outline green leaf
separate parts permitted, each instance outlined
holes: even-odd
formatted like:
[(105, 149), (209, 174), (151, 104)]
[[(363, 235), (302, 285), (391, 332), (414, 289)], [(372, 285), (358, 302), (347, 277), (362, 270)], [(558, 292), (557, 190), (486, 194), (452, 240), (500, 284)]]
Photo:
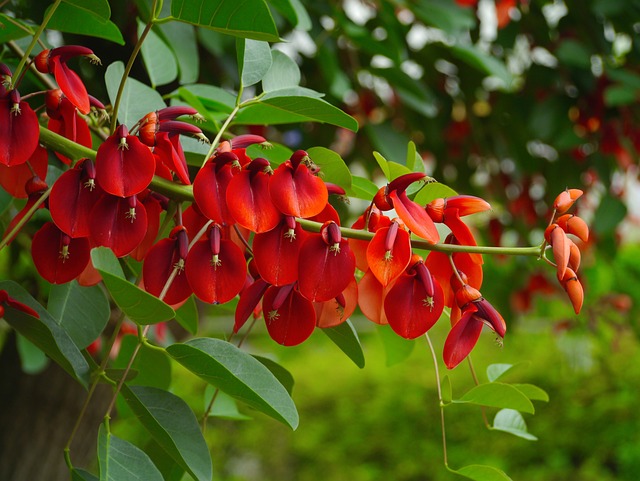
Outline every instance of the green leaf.
[(82, 354), (71, 338), (49, 313), (20, 285), (12, 281), (0, 281), (0, 290), (5, 290), (11, 297), (35, 310), (41, 318), (33, 317), (6, 305), (4, 319), (20, 334), (26, 338), (45, 353), (85, 387), (88, 385), (90, 368)]
[[(151, 29), (148, 33), (141, 47), (141, 52), (145, 67), (149, 77), (152, 87), (168, 84), (176, 79), (178, 75), (178, 66), (176, 58), (170, 47)], [(138, 36), (140, 37), (146, 26), (139, 18), (137, 22), (138, 28)]]
[(512, 481), (512, 479), (499, 469), (491, 466), (479, 465), (469, 465), (457, 470), (450, 469), (451, 471), (474, 481)]
[(410, 171), (415, 172), (425, 172), (425, 166), (420, 155), (418, 154), (415, 143), (411, 140), (408, 144), (407, 149), (406, 166)]
[(75, 468), (75, 467), (71, 469), (71, 481), (100, 481), (99, 478), (90, 473), (83, 469)]
[(92, 248), (91, 256), (94, 267), (101, 273), (104, 283), (116, 304), (130, 319), (140, 325), (154, 324), (175, 318), (175, 311), (165, 303), (125, 279), (115, 254), (109, 249), (104, 247)]
[(619, 199), (610, 195), (605, 195), (600, 202), (593, 218), (593, 230), (602, 235), (613, 233), (615, 231), (619, 224), (625, 217), (627, 213), (627, 206)]
[(27, 374), (36, 374), (43, 371), (47, 367), (49, 360), (45, 353), (23, 336), (18, 334), (16, 338), (16, 345), (20, 360), (22, 370)]
[(512, 384), (513, 386), (525, 395), (528, 399), (533, 400), (537, 400), (547, 402), (549, 401), (549, 395), (544, 390), (539, 387), (535, 385), (529, 384)]
[(373, 156), (384, 175), (387, 180), (388, 181), (392, 180), (390, 170), (389, 163), (385, 157), (377, 151), (373, 151)]
[(487, 367), (486, 371), (487, 377), (490, 382), (493, 382), (507, 375), (522, 369), (530, 365), (529, 361), (523, 361), (515, 364), (506, 364), (501, 363), (491, 364)]
[(413, 341), (405, 339), (399, 336), (387, 325), (381, 325), (377, 330), (381, 338), (384, 348), (386, 356), (386, 365), (391, 366), (399, 363), (407, 359), (413, 351), (415, 344)]
[(181, 344), (173, 344), (167, 348), (167, 352), (176, 360), (192, 372), (229, 395), (248, 404), (258, 410), (288, 425), (293, 429), (297, 427), (299, 419), (294, 403), (284, 387), (267, 368), (251, 356), (226, 341), (210, 338), (196, 338)]
[[(90, 36), (105, 39), (121, 45), (125, 43), (119, 28), (109, 20), (110, 11), (106, 17), (97, 16), (92, 10), (83, 7), (84, 2), (79, 2), (78, 4), (62, 3), (56, 9), (47, 26), (47, 28), (64, 32)], [(94, 0), (90, 3), (96, 3), (97, 0)]]
[[(0, 13), (0, 43), (4, 44), (5, 43), (12, 40), (16, 40), (31, 35), (33, 35), (34, 31), (32, 27), (23, 22), (18, 19), (15, 19), (4, 14)], [(25, 28), (20, 28), (16, 23), (23, 26)]]
[(211, 459), (209, 451), (195, 416), (187, 404), (179, 397), (166, 391), (152, 387), (140, 386), (129, 386), (124, 384), (121, 392), (126, 402), (155, 441), (186, 471), (197, 481), (210, 481), (213, 475)]
[(51, 314), (67, 332), (74, 342), (80, 349), (85, 348), (98, 338), (108, 322), (111, 312), (108, 299), (100, 286), (82, 287), (75, 280), (69, 283), (51, 286), (48, 302), (48, 309)]
[(282, 144), (271, 142), (272, 148), (265, 148), (259, 144), (254, 144), (248, 147), (246, 151), (247, 155), (251, 158), (262, 157), (266, 158), (270, 163), (273, 169), (290, 158), (293, 152), (291, 149)]
[(614, 107), (631, 104), (637, 102), (638, 98), (638, 92), (637, 88), (624, 85), (610, 85), (604, 92), (604, 101), (606, 106)]
[(351, 182), (352, 180), (351, 188), (347, 190), (347, 195), (360, 199), (364, 199), (369, 201), (375, 196), (379, 189), (378, 186), (368, 179), (357, 175), (352, 175)]
[(531, 413), (535, 412), (534, 406), (528, 398), (516, 388), (511, 385), (495, 382), (482, 384), (476, 386), (463, 395), (459, 400), (454, 400), (455, 403), (468, 403), (492, 407), (513, 409), (524, 412)]
[(301, 76), (299, 68), (295, 61), (282, 52), (274, 49), (271, 53), (272, 63), (268, 71), (262, 79), (262, 87), (264, 92), (268, 92), (290, 87), (295, 87), (299, 85)]
[(473, 29), (476, 23), (473, 11), (474, 9), (464, 8), (449, 0), (420, 0), (416, 5), (414, 11), (417, 17), (426, 23), (442, 30), (451, 35), (457, 34), (463, 31)]
[[(146, 85), (132, 78), (127, 78), (119, 107), (118, 116), (118, 121), (121, 123), (131, 127), (146, 114), (167, 107), (159, 93)], [(107, 67), (105, 75), (105, 81), (110, 101), (113, 104), (116, 98), (120, 82), (124, 74), (124, 64), (118, 60)]]
[(335, 327), (321, 329), (321, 331), (327, 335), (360, 369), (364, 368), (365, 364), (365, 359), (361, 344), (356, 331), (349, 319)]
[(447, 375), (445, 375), (442, 380), (441, 385), (442, 393), (442, 397), (443, 403), (448, 404), (452, 403), (452, 387), (450, 377)]
[[(137, 354), (131, 367), (139, 373), (132, 379), (127, 378), (128, 385), (143, 385), (167, 390), (171, 387), (172, 367), (172, 362), (165, 352), (142, 345), (139, 349)], [(138, 338), (134, 335), (126, 335), (122, 337), (120, 348), (112, 368), (125, 370), (138, 344)]]
[(98, 459), (100, 470), (100, 481), (163, 481), (162, 475), (145, 452), (134, 445), (111, 434), (101, 425), (99, 429), (98, 438)]
[(536, 441), (538, 438), (532, 434), (528, 433), (526, 423), (522, 415), (518, 411), (510, 409), (501, 409), (496, 415), (494, 419), (492, 429), (507, 432), (519, 437), (532, 441)]
[(199, 317), (196, 303), (194, 297), (190, 296), (184, 304), (175, 311), (176, 315), (175, 319), (181, 326), (191, 334), (195, 335), (198, 329)]
[(586, 69), (590, 69), (591, 65), (591, 54), (587, 48), (580, 42), (570, 39), (566, 39), (555, 49), (555, 54), (561, 64)]
[(244, 0), (240, 3), (236, 0), (172, 0), (171, 5), (171, 14), (178, 20), (214, 30), (222, 33), (239, 37), (259, 40), (276, 42), (280, 40), (276, 27), (268, 7), (264, 0)]
[(272, 59), (270, 45), (266, 42), (241, 38), (236, 41), (237, 47), (237, 58), (240, 82), (243, 87), (251, 86), (259, 82), (269, 70), (272, 64)]
[(306, 96), (290, 95), (289, 89), (282, 89), (273, 91), (256, 103), (244, 108), (239, 112), (234, 121), (235, 124), (243, 124), (272, 125), (292, 123), (313, 122), (327, 123), (348, 129), (355, 132), (359, 129), (357, 122), (354, 118), (320, 98)]
[(480, 50), (473, 46), (455, 46), (451, 48), (451, 52), (461, 60), (475, 68), (501, 80), (503, 90), (510, 91), (514, 86), (514, 78), (502, 61)]
[(181, 84), (187, 84), (196, 82), (199, 76), (200, 58), (195, 29), (192, 25), (176, 22), (170, 22), (159, 26), (161, 31), (167, 39), (167, 43), (172, 50), (178, 62), (180, 76), (179, 80)]
[(269, 358), (257, 355), (251, 355), (268, 369), (284, 387), (291, 396), (293, 389), (295, 381), (291, 373), (285, 368), (281, 365)]
[(345, 162), (340, 155), (333, 151), (324, 147), (313, 147), (307, 150), (310, 157), (315, 164), (320, 167), (320, 175), (324, 181), (336, 184), (342, 187), (346, 190), (351, 188), (351, 173)]
[(104, 20), (108, 20), (111, 15), (111, 11), (110, 6), (108, 0), (64, 0), (62, 2), (79, 9), (83, 10), (88, 13), (96, 16)]
[(252, 418), (239, 412), (235, 399), (231, 397), (219, 390), (216, 392), (216, 388), (210, 385), (208, 385), (205, 390), (205, 403), (204, 410), (208, 407), (211, 400), (214, 395), (216, 396), (211, 409), (209, 413), (209, 417), (218, 417), (231, 420), (250, 420)]
[(312, 25), (310, 17), (305, 8), (299, 0), (270, 0), (270, 4), (274, 6), (290, 23), (298, 29), (306, 31), (310, 30)]
[(438, 198), (444, 198), (457, 195), (457, 192), (444, 184), (436, 182), (430, 182), (423, 186), (415, 196), (413, 200), (420, 205), (425, 205)]
[(182, 87), (178, 90), (178, 94), (187, 102), (188, 98), (184, 97), (184, 91), (196, 96), (206, 109), (218, 112), (231, 113), (235, 106), (236, 96), (223, 89), (214, 86), (202, 84), (196, 84)]

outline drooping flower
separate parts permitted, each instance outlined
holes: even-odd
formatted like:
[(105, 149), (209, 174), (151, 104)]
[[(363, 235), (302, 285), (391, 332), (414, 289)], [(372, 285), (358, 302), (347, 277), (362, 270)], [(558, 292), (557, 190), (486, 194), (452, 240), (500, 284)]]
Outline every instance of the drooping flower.
[(347, 240), (342, 238), (339, 226), (334, 222), (330, 221), (323, 225), (319, 234), (310, 234), (301, 246), (299, 255), (301, 260), (298, 265), (298, 280), (300, 293), (311, 301), (319, 302), (326, 301), (336, 297), (347, 287), (354, 275), (355, 267), (355, 255), (351, 252)]
[(574, 203), (578, 198), (582, 196), (583, 191), (579, 189), (566, 189), (557, 196), (554, 202), (553, 206), (557, 214), (564, 214)]
[(120, 125), (114, 134), (102, 143), (97, 152), (96, 161), (96, 179), (105, 192), (120, 197), (128, 197), (138, 194), (148, 187), (153, 177), (155, 170), (155, 159), (150, 149), (146, 146), (135, 136), (130, 135), (125, 125)]
[(131, 253), (144, 237), (147, 230), (147, 216), (145, 206), (138, 201), (136, 196), (121, 198), (107, 194), (103, 194), (101, 199), (97, 201), (91, 212), (91, 218), (89, 222), (89, 236), (93, 245), (109, 247), (117, 257), (122, 257)]
[(270, 178), (273, 172), (268, 161), (263, 158), (256, 158), (248, 164), (236, 175), (229, 182), (226, 193), (226, 203), (231, 214), (237, 223), (255, 233), (267, 232), (276, 227), (280, 222), (282, 215), (272, 202), (269, 187)]
[(314, 307), (316, 314), (316, 325), (320, 328), (325, 328), (334, 327), (346, 321), (354, 312), (358, 302), (358, 284), (353, 276), (350, 282), (341, 294), (332, 299), (322, 302), (315, 302)]
[(0, 164), (11, 167), (25, 163), (31, 157), (38, 146), (39, 136), (39, 126), (36, 114), (26, 101), (21, 100), (18, 91), (14, 89), (7, 94), (0, 98)]
[[(164, 292), (163, 300), (170, 305), (178, 304), (188, 298), (193, 291), (187, 279), (184, 269), (188, 251), (188, 236), (184, 226), (176, 226), (168, 237), (157, 242), (149, 251), (143, 263), (143, 277), (145, 290), (158, 298)], [(172, 281), (165, 293), (165, 286), (171, 277)]]
[(31, 251), (34, 264), (38, 272), (44, 279), (53, 284), (61, 284), (69, 282), (79, 276), (84, 270), (90, 259), (90, 246), (88, 238), (82, 237), (73, 239), (56, 227), (54, 223), (48, 222), (33, 236)]
[(405, 273), (400, 276), (389, 290), (384, 300), (384, 308), (387, 320), (392, 329), (399, 335), (407, 339), (414, 339), (426, 333), (439, 319), (444, 307), (444, 298), (442, 289), (419, 256), (414, 256), (411, 267), (407, 269)]
[(391, 282), (398, 278), (405, 270), (411, 260), (412, 253), (409, 233), (401, 226), (397, 220), (393, 220), (389, 226), (380, 228), (376, 231), (373, 238), (369, 243), (366, 253), (367, 263), (371, 271), (378, 279), (383, 286), (387, 286)]
[(503, 318), (493, 306), (483, 298), (479, 291), (468, 285), (464, 285), (456, 293), (456, 301), (461, 310), (461, 317), (452, 328), (445, 342), (444, 349), (444, 360), (447, 367), (451, 370), (467, 357), (479, 339), (483, 325), (487, 325), (500, 338), (504, 338), (506, 331), (506, 324)]
[(422, 173), (410, 173), (401, 176), (391, 181), (385, 187), (381, 188), (374, 198), (374, 203), (380, 210), (385, 211), (389, 210), (393, 208), (409, 230), (418, 236), (433, 244), (437, 243), (439, 239), (439, 234), (432, 219), (427, 213), (424, 208), (412, 200), (407, 196), (406, 189), (413, 183), (427, 178), (427, 175)]
[(95, 55), (91, 49), (82, 46), (72, 45), (68, 45), (48, 50), (44, 50), (37, 55), (34, 59), (34, 63), (39, 72), (53, 74), (60, 88), (69, 100), (84, 114), (88, 114), (91, 106), (86, 88), (78, 75), (68, 67), (66, 62), (71, 58), (78, 56), (86, 56), (93, 64), (100, 64), (100, 59)]
[(316, 324), (316, 316), (313, 303), (300, 293), (294, 283), (280, 287), (270, 286), (266, 291), (263, 298), (263, 313), (268, 333), (273, 340), (285, 346), (293, 346), (304, 342), (314, 331)]
[[(88, 125), (85, 119), (79, 114), (75, 105), (68, 99), (63, 94), (61, 90), (57, 89), (47, 91), (46, 98), (47, 113), (49, 117), (48, 129), (64, 137), (88, 148), (92, 148), (92, 136)], [(55, 152), (57, 157), (65, 164), (71, 165), (72, 160), (62, 154)]]
[(304, 151), (300, 150), (293, 153), (291, 158), (278, 166), (271, 177), (269, 187), (270, 193), (273, 203), (283, 214), (303, 218), (308, 218), (320, 213), (328, 202), (328, 191), (322, 179), (314, 174), (307, 166), (310, 161), (308, 154)]
[(40, 178), (45, 178), (47, 173), (48, 163), (48, 153), (45, 148), (38, 146), (27, 162), (10, 167), (0, 163), (0, 184), (13, 198), (27, 198), (26, 185), (29, 180), (34, 177), (34, 172)]
[(239, 171), (240, 167), (238, 160), (238, 156), (232, 152), (225, 152), (215, 156), (208, 160), (204, 167), (200, 169), (193, 182), (193, 192), (196, 204), (202, 213), (208, 218), (221, 225), (233, 225), (235, 221), (228, 208), (226, 193), (229, 184), (233, 176)]
[(185, 267), (187, 278), (196, 296), (204, 302), (213, 303), (225, 303), (235, 297), (240, 291), (245, 283), (247, 267), (244, 255), (241, 249), (229, 239), (225, 239), (220, 225), (214, 224), (208, 231), (208, 235), (202, 238), (193, 245), (188, 254)]

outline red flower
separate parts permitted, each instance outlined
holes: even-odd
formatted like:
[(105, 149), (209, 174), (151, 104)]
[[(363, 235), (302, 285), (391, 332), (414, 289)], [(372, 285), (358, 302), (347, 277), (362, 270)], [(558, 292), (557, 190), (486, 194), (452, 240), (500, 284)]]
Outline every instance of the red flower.
[(353, 277), (343, 292), (334, 298), (327, 301), (314, 303), (314, 307), (316, 314), (316, 323), (317, 327), (324, 328), (333, 327), (338, 325), (345, 321), (353, 314), (358, 303), (358, 284)]
[(26, 101), (21, 101), (19, 93), (14, 89), (0, 100), (0, 164), (11, 167), (25, 163), (32, 155), (38, 146), (39, 134), (39, 126), (36, 114)]
[(89, 222), (90, 237), (92, 245), (110, 247), (117, 257), (122, 257), (129, 254), (143, 239), (147, 230), (147, 216), (145, 206), (138, 201), (136, 196), (121, 198), (104, 194), (91, 211), (91, 218)]
[(115, 134), (106, 139), (97, 151), (96, 164), (96, 178), (101, 187), (107, 192), (117, 197), (128, 197), (138, 194), (148, 187), (153, 177), (155, 170), (155, 159), (149, 148), (140, 142), (138, 138), (129, 134), (125, 125), (120, 125)]
[(211, 158), (195, 177), (193, 184), (193, 192), (196, 204), (202, 213), (208, 218), (221, 225), (233, 225), (235, 221), (228, 208), (226, 196), (226, 192), (229, 184), (232, 178), (239, 168), (238, 156), (234, 153), (230, 152), (224, 152)]
[(40, 230), (33, 237), (31, 249), (34, 264), (39, 273), (44, 279), (53, 284), (62, 284), (73, 280), (83, 272), (90, 259), (90, 244), (86, 237), (77, 238), (73, 239), (55, 226), (51, 221), (44, 224)]
[(400, 218), (411, 232), (433, 244), (437, 243), (439, 239), (439, 235), (433, 221), (423, 207), (408, 198), (406, 190), (412, 183), (427, 178), (426, 174), (420, 173), (409, 173), (401, 176), (393, 180), (385, 187), (380, 190), (374, 199), (375, 204), (380, 210), (385, 211), (394, 208)]
[(409, 264), (412, 254), (409, 233), (395, 220), (387, 227), (383, 227), (377, 230), (367, 249), (367, 262), (372, 273), (376, 276), (383, 286), (386, 286), (401, 275)]
[(0, 290), (0, 318), (4, 318), (5, 308), (6, 306), (20, 311), (26, 314), (34, 317), (39, 318), (39, 314), (34, 310), (25, 304), (14, 299), (8, 295), (7, 291), (3, 290)]
[(185, 269), (188, 281), (197, 297), (208, 303), (225, 303), (235, 297), (240, 291), (245, 283), (246, 273), (246, 262), (242, 250), (230, 240), (222, 239), (222, 233), (219, 225), (215, 224), (209, 229), (208, 236), (204, 237), (193, 245), (187, 257)]
[(184, 267), (188, 252), (188, 246), (189, 242), (186, 230), (183, 226), (177, 226), (172, 231), (169, 237), (158, 241), (149, 251), (144, 261), (143, 268), (144, 289), (158, 298), (161, 294), (165, 286), (175, 269), (176, 273), (173, 277), (171, 284), (162, 300), (171, 305), (178, 304), (188, 298), (193, 293), (184, 271)]
[(292, 346), (300, 344), (312, 334), (316, 324), (316, 316), (313, 304), (295, 288), (295, 283), (280, 287), (270, 286), (266, 291), (263, 298), (263, 313), (268, 333), (273, 340), (285, 346)]
[(427, 332), (437, 321), (442, 313), (444, 306), (444, 299), (442, 289), (419, 256), (415, 256), (419, 259), (402, 275), (396, 281), (387, 294), (384, 300), (384, 309), (389, 325), (399, 335), (407, 339), (414, 339)]
[(100, 64), (100, 59), (94, 54), (92, 50), (82, 46), (69, 45), (40, 52), (34, 59), (35, 66), (41, 73), (50, 73), (54, 74), (56, 81), (63, 92), (76, 107), (84, 114), (88, 114), (90, 110), (90, 103), (87, 91), (82, 81), (78, 75), (67, 66), (66, 62), (71, 58), (77, 56), (83, 56), (88, 57), (91, 62), (95, 64)]
[(347, 240), (342, 238), (339, 227), (336, 223), (330, 221), (323, 225), (319, 234), (313, 234), (308, 237), (301, 246), (299, 255), (301, 260), (298, 265), (298, 279), (300, 293), (309, 300), (318, 302), (327, 301), (337, 296), (347, 287), (354, 275), (355, 267), (355, 255), (351, 252)]
[[(50, 118), (48, 124), (48, 129), (66, 138), (89, 148), (92, 148), (92, 136), (88, 125), (84, 118), (78, 114), (77, 107), (63, 95), (61, 89), (47, 91), (46, 97), (47, 113)], [(71, 165), (72, 160), (61, 154), (56, 151), (56, 155), (64, 164)]]
[(28, 181), (34, 177), (34, 172), (40, 178), (46, 178), (48, 163), (48, 153), (43, 147), (38, 146), (27, 162), (10, 167), (0, 163), (0, 184), (12, 197), (19, 198), (27, 198), (26, 185)]
[(269, 188), (271, 197), (274, 204), (283, 214), (303, 218), (308, 218), (318, 214), (323, 210), (328, 201), (328, 191), (322, 179), (316, 176), (306, 165), (311, 161), (305, 151), (300, 150), (295, 152), (290, 159), (278, 166), (270, 180)]
[(256, 269), (262, 278), (271, 285), (280, 286), (293, 283), (298, 279), (299, 254), (301, 246), (308, 235), (291, 216), (285, 216), (277, 227), (267, 232), (255, 234), (253, 242), (253, 251)]
[(104, 196), (104, 192), (95, 182), (95, 169), (93, 163), (90, 159), (84, 159), (77, 163), (75, 168), (68, 170), (59, 177), (54, 184), (49, 199), (49, 208), (53, 220), (60, 229), (72, 238), (89, 236), (89, 226), (91, 217), (91, 212), (96, 203)]
[(505, 336), (506, 328), (505, 321), (492, 305), (481, 296), (480, 292), (468, 285), (464, 285), (456, 294), (456, 300), (461, 309), (461, 317), (452, 328), (445, 342), (444, 349), (444, 360), (447, 367), (451, 370), (467, 357), (477, 342), (479, 338), (483, 325), (487, 325), (501, 338)]
[(236, 175), (229, 182), (226, 193), (226, 201), (229, 211), (237, 223), (256, 233), (266, 232), (275, 228), (280, 222), (282, 215), (272, 202), (269, 189), (270, 178), (273, 172), (268, 161), (262, 158), (256, 158), (248, 164)]

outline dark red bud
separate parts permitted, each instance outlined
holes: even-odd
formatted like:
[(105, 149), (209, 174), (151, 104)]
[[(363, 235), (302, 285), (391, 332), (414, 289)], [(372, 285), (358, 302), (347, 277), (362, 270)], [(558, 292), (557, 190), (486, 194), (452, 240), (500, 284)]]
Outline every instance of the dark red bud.
[(230, 140), (231, 145), (233, 149), (237, 149), (249, 147), (250, 145), (257, 144), (263, 144), (268, 143), (265, 138), (259, 135), (251, 134), (242, 134), (244, 135), (239, 135)]
[(307, 152), (303, 150), (298, 150), (291, 155), (290, 160), (291, 163), (294, 169), (297, 169), (298, 166), (301, 162), (310, 161), (310, 158)]
[(295, 283), (290, 283), (292, 284), (285, 285), (279, 288), (279, 290), (274, 299), (272, 306), (274, 310), (278, 310), (282, 305), (288, 296), (291, 292), (293, 288)]
[(414, 266), (415, 271), (423, 286), (428, 297), (432, 298), (435, 294), (435, 290), (433, 277), (424, 262), (420, 262)]

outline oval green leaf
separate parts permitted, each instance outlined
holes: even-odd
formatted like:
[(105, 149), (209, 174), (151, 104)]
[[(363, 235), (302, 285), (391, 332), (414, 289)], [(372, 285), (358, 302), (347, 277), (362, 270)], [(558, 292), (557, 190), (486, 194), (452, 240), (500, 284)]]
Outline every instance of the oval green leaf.
[(91, 256), (94, 267), (101, 273), (105, 285), (116, 304), (131, 320), (140, 325), (154, 324), (175, 318), (175, 311), (167, 304), (123, 278), (123, 274), (115, 255), (110, 249), (102, 247), (92, 249)]
[(342, 187), (346, 190), (350, 189), (352, 181), (351, 173), (345, 162), (340, 155), (333, 151), (324, 147), (312, 147), (306, 151), (314, 163), (320, 168), (321, 176), (324, 181), (336, 184)]
[(109, 14), (106, 18), (95, 14), (94, 11), (77, 4), (65, 3), (60, 3), (46, 27), (64, 32), (90, 36), (105, 39), (121, 45), (125, 43), (119, 28), (109, 20)]
[(12, 327), (50, 357), (85, 387), (88, 385), (90, 368), (82, 354), (69, 335), (47, 311), (20, 285), (12, 281), (0, 281), (0, 290), (5, 290), (11, 297), (35, 310), (41, 318), (38, 319), (6, 305), (4, 318)]
[(269, 44), (266, 42), (248, 39), (238, 39), (237, 44), (237, 51), (239, 75), (240, 80), (243, 87), (251, 86), (259, 82), (271, 68), (272, 62), (272, 56)]
[(186, 471), (197, 481), (211, 481), (213, 474), (210, 454), (194, 413), (182, 399), (166, 391), (152, 387), (140, 386), (128, 386), (124, 384), (121, 392), (127, 404), (131, 409), (156, 442)]
[(325, 328), (320, 330), (329, 337), (338, 348), (343, 352), (361, 369), (365, 367), (365, 360), (364, 355), (360, 341), (356, 331), (349, 319), (334, 327)]
[(518, 411), (510, 409), (501, 409), (496, 415), (494, 419), (492, 429), (509, 433), (522, 438), (532, 441), (536, 441), (538, 438), (527, 431), (526, 423), (522, 415)]
[(511, 384), (528, 398), (531, 400), (536, 400), (545, 402), (549, 402), (549, 396), (546, 391), (535, 385), (529, 384)]
[(274, 49), (271, 53), (272, 61), (270, 68), (262, 80), (263, 91), (268, 92), (290, 87), (298, 86), (301, 78), (300, 70), (295, 61), (282, 52)]
[(75, 468), (71, 468), (71, 481), (99, 481), (99, 478), (90, 473), (83, 469)]
[(190, 296), (184, 304), (175, 311), (176, 315), (175, 319), (183, 328), (193, 335), (197, 334), (199, 318), (197, 307), (194, 296)]
[(291, 396), (293, 389), (295, 381), (291, 373), (284, 367), (273, 360), (269, 358), (257, 355), (251, 355), (267, 368), (276, 378), (280, 382)]
[(245, 0), (241, 2), (234, 0), (172, 0), (171, 5), (171, 15), (178, 20), (214, 30), (222, 33), (239, 37), (259, 40), (276, 42), (280, 40), (275, 24), (265, 0)]
[[(162, 38), (151, 29), (148, 33), (141, 47), (141, 52), (146, 70), (149, 76), (152, 87), (168, 84), (176, 79), (178, 75), (178, 66), (176, 58), (172, 50), (162, 39)], [(146, 26), (139, 18), (137, 22), (138, 28), (138, 36), (142, 34)]]
[(173, 344), (167, 348), (167, 352), (177, 361), (189, 370), (209, 383), (217, 387), (223, 392), (288, 425), (293, 429), (297, 427), (299, 419), (298, 414), (292, 399), (284, 387), (272, 373), (261, 363), (245, 352), (225, 341), (211, 338), (196, 338), (181, 344)]
[(534, 406), (526, 396), (512, 385), (495, 382), (492, 383), (482, 384), (476, 386), (463, 395), (459, 400), (453, 400), (457, 403), (468, 403), (492, 407), (513, 409), (524, 412), (531, 413), (535, 412)]
[(491, 466), (481, 465), (470, 465), (456, 470), (450, 469), (450, 471), (475, 481), (512, 481), (512, 479), (499, 469)]
[(77, 346), (81, 349), (85, 348), (96, 340), (105, 327), (109, 319), (111, 311), (108, 300), (102, 288), (98, 286), (85, 287), (80, 286), (75, 280), (66, 284), (52, 285), (48, 301), (48, 309), (51, 314), (67, 332)]
[(107, 432), (102, 424), (99, 429), (98, 438), (98, 459), (100, 470), (100, 481), (163, 481), (162, 475), (153, 463), (147, 454), (136, 446)]
[[(126, 80), (118, 112), (118, 121), (121, 123), (131, 127), (146, 114), (166, 107), (161, 95), (150, 87), (132, 78)], [(107, 67), (105, 75), (105, 81), (109, 98), (112, 104), (115, 102), (120, 83), (124, 73), (124, 64), (118, 60)]]
[(499, 379), (520, 369), (529, 365), (529, 361), (523, 361), (515, 364), (498, 363), (488, 365), (486, 371), (488, 380), (491, 382), (497, 381)]

